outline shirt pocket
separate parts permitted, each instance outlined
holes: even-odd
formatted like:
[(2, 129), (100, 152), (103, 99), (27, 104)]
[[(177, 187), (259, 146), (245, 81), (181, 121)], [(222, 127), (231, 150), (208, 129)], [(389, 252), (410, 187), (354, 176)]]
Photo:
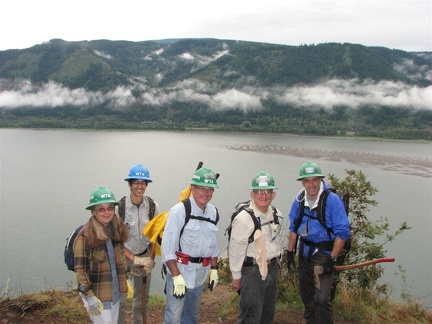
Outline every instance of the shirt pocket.
[(116, 266), (125, 266), (126, 268), (126, 259), (124, 255), (124, 251), (123, 250), (119, 244), (116, 244), (114, 248), (116, 264)]
[(206, 231), (205, 236), (206, 234), (205, 244), (212, 250), (215, 248), (216, 244), (218, 241), (218, 227), (212, 223), (206, 222)]
[(107, 256), (106, 252), (105, 251), (104, 247), (102, 248), (97, 248), (93, 250), (93, 256), (92, 254), (93, 262), (97, 264), (103, 263), (106, 260)]
[(197, 222), (198, 221), (190, 221), (185, 227), (182, 236), (182, 240), (183, 240), (185, 244), (192, 246), (198, 246), (202, 243), (200, 243), (201, 231), (202, 233), (201, 228)]
[(136, 237), (138, 234), (135, 228), (136, 228), (136, 222), (134, 221), (126, 221), (125, 224), (128, 230), (129, 238)]

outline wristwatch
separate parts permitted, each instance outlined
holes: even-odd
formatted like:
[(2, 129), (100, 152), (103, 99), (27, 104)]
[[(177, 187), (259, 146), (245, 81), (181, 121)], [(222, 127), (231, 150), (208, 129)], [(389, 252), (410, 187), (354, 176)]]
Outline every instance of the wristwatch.
[(331, 256), (333, 262), (336, 263), (338, 258), (338, 257)]

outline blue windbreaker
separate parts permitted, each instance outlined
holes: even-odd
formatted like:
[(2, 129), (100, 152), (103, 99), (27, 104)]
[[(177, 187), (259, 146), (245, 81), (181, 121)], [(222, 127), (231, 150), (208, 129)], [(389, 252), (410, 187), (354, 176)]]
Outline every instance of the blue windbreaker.
[[(326, 200), (326, 210), (325, 221), (328, 227), (333, 231), (334, 235), (331, 233), (331, 240), (333, 240), (337, 237), (346, 240), (351, 236), (349, 220), (346, 214), (343, 202), (341, 198), (336, 194), (331, 191)], [(313, 219), (307, 216), (303, 216), (301, 224), (298, 229), (297, 233), (300, 237), (300, 232), (304, 238), (314, 243), (329, 241), (329, 237), (325, 229), (317, 219)], [(290, 232), (294, 232), (295, 220), (299, 215), (300, 205), (300, 201), (301, 191), (297, 196), (292, 205), (289, 215), (290, 222), (289, 229)], [(305, 200), (305, 213), (310, 213), (314, 218), (318, 216), (317, 210), (319, 198), (318, 198), (312, 208), (312, 213), (310, 210), (307, 200)], [(323, 191), (330, 188), (322, 179), (321, 189), (318, 196), (320, 197)], [(304, 247), (303, 256), (308, 256), (309, 250), (309, 246), (305, 245)], [(332, 251), (324, 251), (329, 253)]]

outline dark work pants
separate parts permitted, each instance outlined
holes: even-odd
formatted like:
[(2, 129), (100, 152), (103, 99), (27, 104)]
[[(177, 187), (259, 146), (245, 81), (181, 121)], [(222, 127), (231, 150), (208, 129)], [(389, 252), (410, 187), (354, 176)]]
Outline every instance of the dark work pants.
[(242, 271), (240, 299), (240, 314), (237, 323), (252, 324), (268, 324), (273, 322), (275, 311), (277, 288), (278, 273), (279, 267), (276, 262), (270, 265), (269, 264), (268, 274), (265, 281), (263, 281), (257, 265), (249, 266), (243, 266)]
[(319, 251), (309, 258), (299, 257), (299, 279), (301, 296), (305, 309), (305, 313), (304, 313), (307, 324), (322, 324), (333, 323), (332, 316), (331, 292), (334, 279), (334, 272), (330, 274), (324, 274), (319, 276), (320, 286), (320, 291), (315, 287), (314, 274), (314, 266), (320, 265), (324, 264), (329, 257), (325, 252)]

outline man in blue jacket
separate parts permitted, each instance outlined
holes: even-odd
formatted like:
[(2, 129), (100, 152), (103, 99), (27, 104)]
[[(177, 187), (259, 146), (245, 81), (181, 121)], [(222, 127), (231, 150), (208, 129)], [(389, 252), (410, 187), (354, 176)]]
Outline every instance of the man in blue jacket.
[(323, 180), (325, 176), (321, 174), (321, 169), (316, 163), (307, 162), (300, 168), (300, 174), (297, 180), (302, 182), (303, 189), (296, 197), (292, 205), (289, 215), (290, 221), (287, 253), (288, 269), (293, 270), (295, 266), (294, 255), (298, 238), (299, 262), (299, 280), (301, 296), (305, 307), (305, 314), (306, 323), (332, 323), (332, 311), (331, 292), (335, 274), (334, 267), (338, 257), (342, 252), (345, 242), (351, 235), (349, 222), (342, 199), (335, 193), (329, 192), (325, 203), (324, 225), (318, 218), (318, 213), (320, 198), (329, 187)]

